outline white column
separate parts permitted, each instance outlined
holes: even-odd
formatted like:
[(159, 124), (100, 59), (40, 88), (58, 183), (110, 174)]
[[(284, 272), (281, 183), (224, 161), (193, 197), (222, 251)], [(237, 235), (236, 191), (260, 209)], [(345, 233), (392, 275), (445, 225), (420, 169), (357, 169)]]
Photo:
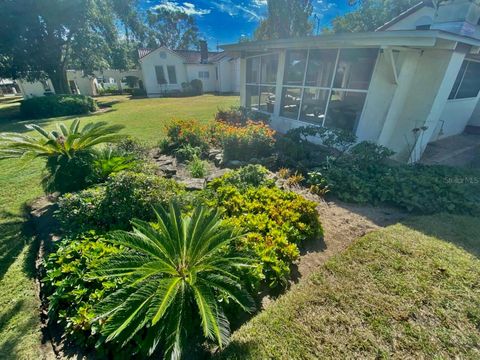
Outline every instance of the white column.
[(279, 117), (281, 108), (282, 90), (283, 81), (286, 58), (286, 52), (287, 51), (283, 50), (279, 53), (278, 66), (276, 80), (275, 99), (275, 103), (273, 117)]
[(240, 59), (240, 106), (245, 107), (246, 105), (246, 75), (247, 77), (246, 70), (246, 60), (243, 56)]
[(428, 125), (428, 129), (418, 139), (410, 155), (409, 163), (415, 163), (419, 161), (422, 155), (436, 130), (439, 120), (454, 84), (462, 64), (465, 58), (465, 54), (462, 52), (453, 52), (446, 70), (444, 74), (442, 82), (436, 95), (428, 116), (425, 120), (424, 125)]
[(398, 85), (392, 100), (381, 132), (378, 141), (379, 144), (384, 146), (389, 147), (391, 137), (394, 136), (394, 133), (396, 125), (399, 120), (403, 110), (405, 102), (409, 94), (413, 80), (415, 76), (416, 70), (421, 54), (420, 52), (414, 52), (410, 51), (407, 53), (398, 78)]

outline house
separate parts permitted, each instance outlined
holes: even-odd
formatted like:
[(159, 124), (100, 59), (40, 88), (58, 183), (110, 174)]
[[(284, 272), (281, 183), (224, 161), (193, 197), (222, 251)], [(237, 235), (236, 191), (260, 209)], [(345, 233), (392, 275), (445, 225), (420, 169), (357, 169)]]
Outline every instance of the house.
[(222, 46), (231, 56), (240, 56), (241, 79), (240, 83), (241, 105), (272, 115), (272, 126), (281, 132), (300, 126), (312, 124), (354, 132), (360, 141), (372, 141), (395, 150), (397, 160), (405, 162), (418, 162), (429, 143), (461, 133), (467, 128), (480, 127), (479, 91), (480, 87), (480, 6), (469, 0), (451, 0), (435, 8), (430, 1), (423, 2), (397, 17), (374, 32), (324, 35), (296, 39), (250, 42)]
[[(84, 71), (76, 70), (67, 70), (67, 79), (72, 94), (78, 94), (90, 96), (95, 96), (99, 95), (102, 89), (117, 90), (121, 91), (130, 88), (143, 88), (143, 82), (142, 73), (140, 69), (122, 70), (107, 69), (103, 70), (94, 71), (92, 75), (85, 75)], [(38, 81), (30, 82), (26, 80), (20, 79), (15, 81), (17, 82), (24, 97), (26, 98), (43, 96), (47, 94), (54, 94), (56, 92), (52, 83), (49, 79)]]
[(239, 85), (240, 63), (238, 57), (234, 57), (230, 56), (224, 52), (214, 52), (208, 51), (207, 44), (204, 40), (200, 45), (200, 51), (190, 50), (172, 50), (165, 47), (160, 47), (154, 50), (148, 49), (140, 49), (139, 54), (141, 70), (143, 75), (145, 89), (149, 97), (154, 97), (161, 96), (167, 93), (181, 91), (183, 83), (188, 83), (195, 79), (201, 80), (204, 92), (218, 92), (222, 93), (239, 92)]

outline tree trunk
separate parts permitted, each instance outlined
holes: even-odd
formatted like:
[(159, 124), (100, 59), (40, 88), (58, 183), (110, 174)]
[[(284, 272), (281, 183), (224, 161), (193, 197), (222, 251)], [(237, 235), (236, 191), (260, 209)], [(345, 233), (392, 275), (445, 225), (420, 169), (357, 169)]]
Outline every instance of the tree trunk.
[(47, 73), (53, 85), (55, 93), (58, 94), (69, 94), (71, 93), (67, 78), (66, 72), (67, 71), (60, 66), (56, 69)]

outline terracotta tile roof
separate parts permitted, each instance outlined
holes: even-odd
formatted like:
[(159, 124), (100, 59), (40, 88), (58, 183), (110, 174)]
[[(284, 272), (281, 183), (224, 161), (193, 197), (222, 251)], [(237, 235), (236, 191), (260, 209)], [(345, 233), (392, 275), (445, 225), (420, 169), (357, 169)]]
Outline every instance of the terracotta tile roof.
[[(192, 50), (171, 50), (175, 53), (185, 59), (185, 63), (190, 64), (201, 64), (201, 55), (200, 51)], [(214, 63), (219, 61), (228, 56), (223, 50), (222, 52), (208, 52), (208, 56), (207, 63)], [(140, 59), (146, 56), (156, 49), (145, 49), (143, 48), (138, 50), (139, 57)]]

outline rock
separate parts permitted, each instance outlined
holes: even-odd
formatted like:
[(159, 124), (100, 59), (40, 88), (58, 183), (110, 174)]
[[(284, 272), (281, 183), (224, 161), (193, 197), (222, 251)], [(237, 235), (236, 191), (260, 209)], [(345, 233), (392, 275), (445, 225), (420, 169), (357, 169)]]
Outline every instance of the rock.
[(246, 163), (242, 161), (236, 160), (230, 160), (225, 164), (226, 166), (227, 167), (236, 169), (237, 168), (244, 166)]
[(182, 179), (178, 181), (179, 183), (184, 185), (186, 189), (186, 190), (191, 191), (203, 190), (205, 188), (206, 184), (206, 180), (204, 179), (189, 178), (187, 179)]
[(231, 171), (231, 169), (225, 168), (223, 169), (219, 169), (212, 172), (208, 177), (206, 181), (208, 183), (212, 181), (217, 178), (221, 177), (227, 173), (227, 172)]
[(177, 174), (177, 169), (175, 166), (171, 165), (163, 165), (158, 169), (167, 177), (172, 177)]
[(172, 165), (176, 165), (176, 160), (175, 158), (170, 156), (163, 155), (156, 159), (156, 162), (160, 167), (165, 166)]
[(208, 154), (208, 159), (212, 161), (216, 159), (219, 154), (220, 156), (223, 152), (223, 150), (221, 149), (211, 149)]
[(216, 166), (218, 166), (222, 164), (223, 162), (223, 153), (220, 153), (216, 155), (215, 156), (213, 160)]

